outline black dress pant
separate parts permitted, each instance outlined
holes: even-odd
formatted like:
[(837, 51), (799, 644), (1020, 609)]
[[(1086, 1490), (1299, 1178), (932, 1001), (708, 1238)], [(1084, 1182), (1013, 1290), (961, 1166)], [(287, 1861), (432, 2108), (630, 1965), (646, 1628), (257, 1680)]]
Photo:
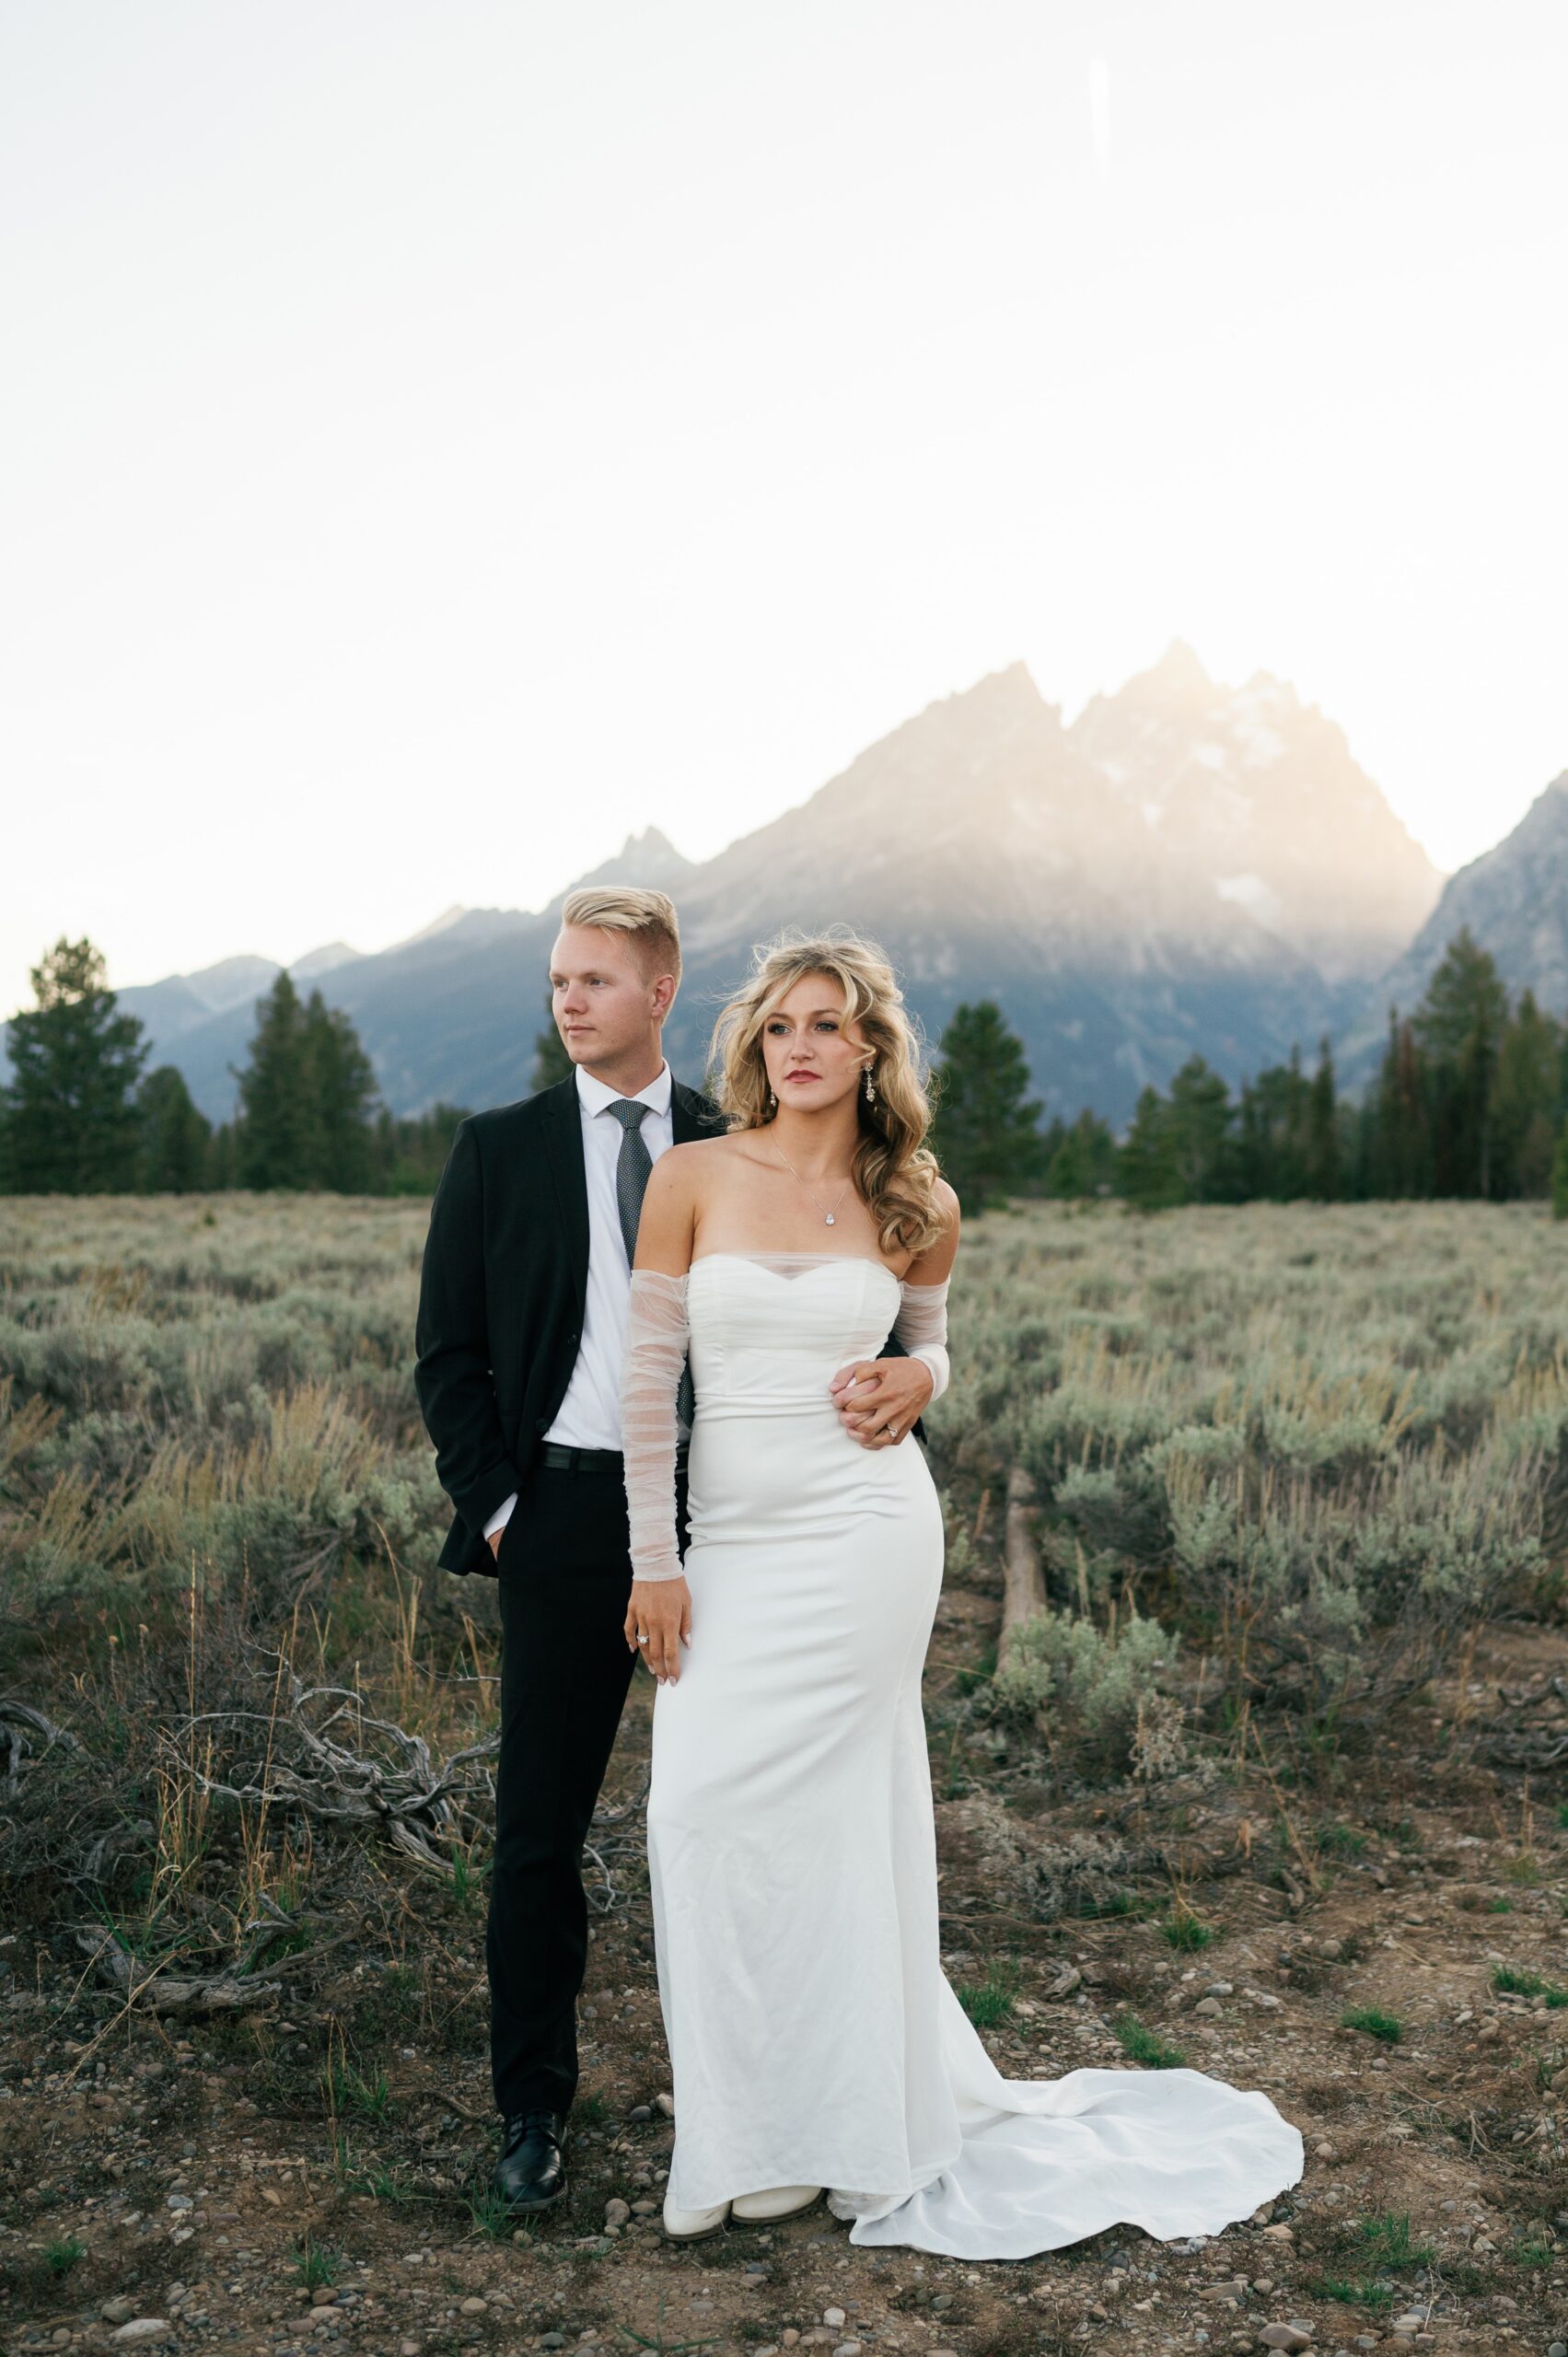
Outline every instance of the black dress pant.
[[(620, 1472), (585, 1472), (539, 1466), (532, 1472), (505, 1528), (497, 1563), (502, 1643), (501, 1740), (486, 1948), (491, 2003), (492, 2073), (495, 2100), (504, 2118), (535, 2107), (568, 2111), (578, 2080), (575, 2005), (586, 1977), (588, 1915), (580, 1859), (637, 1659), (622, 1631), (633, 1577), (623, 1482)], [(688, 1538), (685, 1466), (677, 1478), (678, 1534), (682, 1552)]]

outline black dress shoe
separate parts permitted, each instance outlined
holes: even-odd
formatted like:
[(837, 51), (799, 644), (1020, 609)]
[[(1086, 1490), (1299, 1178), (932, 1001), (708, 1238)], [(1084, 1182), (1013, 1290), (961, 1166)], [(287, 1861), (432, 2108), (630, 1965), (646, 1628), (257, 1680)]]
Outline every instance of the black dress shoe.
[(561, 2152), (564, 2132), (564, 2115), (537, 2107), (505, 2119), (503, 2148), (492, 2176), (492, 2188), (510, 2212), (533, 2212), (548, 2209), (563, 2198), (568, 2189)]

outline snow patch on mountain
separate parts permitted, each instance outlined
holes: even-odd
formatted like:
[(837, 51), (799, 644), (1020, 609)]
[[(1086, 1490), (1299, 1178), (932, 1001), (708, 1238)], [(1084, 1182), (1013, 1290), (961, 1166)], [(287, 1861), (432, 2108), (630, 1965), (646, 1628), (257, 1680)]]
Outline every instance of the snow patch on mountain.
[(1277, 925), (1283, 913), (1283, 905), (1279, 895), (1255, 873), (1216, 877), (1214, 887), (1218, 896), (1248, 910), (1260, 923), (1270, 927)]

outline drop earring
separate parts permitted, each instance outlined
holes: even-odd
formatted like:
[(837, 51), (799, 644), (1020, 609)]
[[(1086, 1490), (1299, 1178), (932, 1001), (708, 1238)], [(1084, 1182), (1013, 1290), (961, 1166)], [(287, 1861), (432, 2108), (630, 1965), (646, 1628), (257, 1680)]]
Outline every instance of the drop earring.
[(868, 1065), (864, 1071), (865, 1087), (865, 1095), (868, 1106), (874, 1106), (877, 1101), (877, 1094), (872, 1079), (870, 1069)]

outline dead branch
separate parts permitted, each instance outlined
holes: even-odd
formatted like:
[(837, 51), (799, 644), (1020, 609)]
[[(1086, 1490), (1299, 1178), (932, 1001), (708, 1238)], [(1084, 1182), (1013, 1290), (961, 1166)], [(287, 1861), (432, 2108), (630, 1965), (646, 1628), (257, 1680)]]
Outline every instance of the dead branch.
[(1548, 1677), (1533, 1692), (1524, 1688), (1509, 1688), (1501, 1684), (1497, 1688), (1499, 1698), (1506, 1709), (1516, 1713), (1541, 1707), (1555, 1699), (1568, 1705), (1568, 1679), (1560, 1674)]
[(998, 1667), (1005, 1666), (1015, 1634), (1027, 1620), (1045, 1612), (1047, 1600), (1040, 1553), (1034, 1536), (1031, 1512), (1036, 1494), (1035, 1483), (1025, 1469), (1015, 1464), (1007, 1476), (1004, 1556), (1005, 1578), (1003, 1622), (998, 1646)]
[(75, 1752), (82, 1748), (75, 1736), (49, 1719), (42, 1712), (11, 1698), (0, 1698), (0, 1772), (7, 1798), (15, 1798), (19, 1791), (22, 1771), (36, 1748), (29, 1735), (44, 1738), (41, 1759), (57, 1746)]
[(207, 2014), (242, 2010), (278, 1991), (277, 1981), (242, 1980), (238, 1967), (198, 1978), (177, 1977), (161, 1964), (148, 1964), (134, 1956), (104, 1928), (97, 1925), (77, 1932), (77, 1945), (91, 1957), (100, 1978), (131, 2003), (143, 2003), (156, 2014)]
[[(1547, 1770), (1568, 1759), (1568, 1724), (1560, 1706), (1568, 1705), (1568, 1678), (1554, 1674), (1533, 1690), (1499, 1685), (1496, 1691), (1507, 1717), (1493, 1717), (1480, 1725), (1482, 1756), (1493, 1764), (1525, 1770)], [(1524, 1724), (1531, 1713), (1554, 1707), (1554, 1718)]]
[(428, 2088), (416, 2091), (422, 2107), (442, 2109), (470, 2124), (484, 2128), (494, 2128), (497, 2123), (497, 2116), (494, 2111), (486, 2113), (475, 2112), (447, 2092)]
[(1568, 1760), (1568, 1729), (1554, 1734), (1548, 1731), (1501, 1730), (1490, 1736), (1483, 1747), (1483, 1757), (1493, 1764), (1520, 1769), (1545, 1770)]
[(332, 1951), (364, 1936), (361, 1927), (352, 1926), (329, 1940), (316, 1944), (274, 1962), (269, 1962), (264, 1968), (269, 1978), (269, 1986), (309, 1967)]
[[(367, 1712), (360, 1693), (338, 1687), (308, 1687), (285, 1664), (286, 1689), (274, 1711), (212, 1711), (186, 1719), (164, 1739), (166, 1750), (205, 1793), (258, 1807), (297, 1811), (317, 1823), (361, 1825), (377, 1831), (424, 1870), (451, 1880), (457, 1869), (443, 1847), (460, 1840), (475, 1799), (494, 1796), (493, 1778), (475, 1771), (500, 1749), (498, 1734), (464, 1747), (436, 1766), (424, 1738)], [(231, 1780), (209, 1775), (198, 1763), (194, 1740), (199, 1728), (223, 1732), (239, 1756)]]
[[(362, 1826), (376, 1832), (420, 1870), (451, 1883), (458, 1871), (453, 1847), (464, 1847), (475, 1828), (476, 1804), (494, 1797), (494, 1776), (482, 1766), (499, 1751), (499, 1734), (491, 1735), (436, 1763), (424, 1738), (368, 1712), (356, 1689), (307, 1686), (285, 1663), (283, 1689), (276, 1709), (213, 1711), (187, 1718), (165, 1737), (165, 1753), (207, 1794), (261, 1808), (296, 1811), (318, 1823)], [(610, 1911), (620, 1897), (609, 1861), (642, 1851), (642, 1814), (650, 1779), (645, 1774), (638, 1789), (618, 1804), (597, 1807), (591, 1825), (602, 1847), (585, 1846), (583, 1862), (598, 1870), (598, 1884), (588, 1886), (589, 1901), (599, 1914)], [(211, 1774), (200, 1764), (198, 1730), (215, 1732), (237, 1762), (226, 1778)], [(268, 1685), (279, 1687), (272, 1668)]]

